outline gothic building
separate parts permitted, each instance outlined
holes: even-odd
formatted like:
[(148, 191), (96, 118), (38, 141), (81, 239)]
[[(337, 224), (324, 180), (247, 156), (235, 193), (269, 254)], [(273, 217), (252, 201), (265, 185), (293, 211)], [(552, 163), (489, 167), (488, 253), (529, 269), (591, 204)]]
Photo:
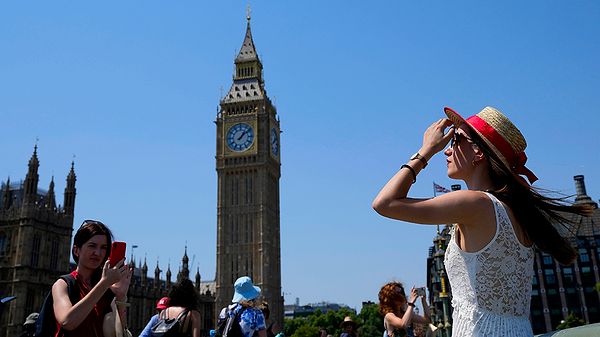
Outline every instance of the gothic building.
[(255, 284), (261, 288), (263, 299), (269, 302), (272, 320), (283, 326), (283, 298), (281, 294), (279, 184), (280, 174), (280, 125), (275, 107), (267, 95), (263, 75), (263, 66), (256, 51), (250, 28), (250, 18), (248, 14), (246, 34), (241, 48), (235, 60), (235, 71), (230, 91), (221, 99), (216, 120), (216, 167), (218, 179), (217, 236), (216, 306), (217, 310), (231, 303), (234, 282), (238, 277), (246, 275), (251, 277)]
[(575, 203), (591, 205), (594, 209), (592, 216), (588, 217), (571, 214), (567, 215), (573, 218), (578, 225), (574, 234), (571, 238), (578, 253), (577, 259), (573, 264), (565, 266), (559, 264), (550, 256), (537, 250), (534, 259), (534, 275), (531, 308), (531, 319), (534, 333), (541, 333), (555, 330), (557, 326), (571, 313), (582, 319), (587, 323), (593, 323), (600, 322), (600, 292), (596, 289), (596, 285), (600, 280), (599, 268), (600, 264), (600, 211), (597, 204), (587, 195), (583, 175), (574, 176), (576, 191)]
[[(432, 323), (438, 328), (437, 333), (437, 337), (451, 337), (452, 321), (451, 292), (450, 286), (444, 265), (444, 255), (450, 239), (450, 225), (445, 225), (441, 232), (438, 224), (437, 230), (437, 234), (433, 241), (434, 245), (429, 248), (429, 252), (427, 260), (427, 287), (429, 291), (430, 310)], [(452, 191), (460, 190), (461, 185), (452, 185)]]
[[(574, 176), (576, 191), (575, 203), (591, 205), (594, 209), (592, 216), (588, 217), (568, 214), (578, 224), (573, 233), (568, 234), (578, 253), (577, 259), (573, 264), (565, 266), (559, 264), (549, 255), (536, 249), (534, 257), (534, 273), (530, 317), (534, 333), (539, 334), (552, 331), (571, 313), (582, 319), (587, 323), (593, 323), (600, 322), (600, 293), (596, 286), (600, 281), (600, 211), (596, 203), (587, 195), (583, 175)], [(432, 311), (432, 321), (438, 328), (438, 336), (442, 337), (451, 336), (451, 291), (443, 263), (444, 253), (450, 239), (450, 226), (446, 225), (442, 231), (434, 238), (434, 246), (430, 247), (427, 263), (427, 282), (430, 295), (430, 304)]]
[(18, 297), (13, 301), (8, 303), (2, 314), (0, 322), (0, 336), (16, 336), (20, 334), (22, 325), (27, 315), (39, 309), (48, 291), (59, 275), (67, 273), (69, 269), (70, 247), (76, 191), (75, 185), (76, 179), (73, 163), (66, 179), (67, 183), (65, 188), (63, 205), (57, 205), (53, 178), (49, 184), (48, 191), (38, 188), (38, 173), (39, 163), (36, 144), (28, 166), (28, 171), (24, 181), (16, 183), (9, 180), (1, 184), (0, 213), (0, 298), (11, 295)]
[[(159, 266), (158, 261), (154, 270), (154, 278), (148, 278), (148, 266), (145, 258), (143, 264), (135, 267), (128, 294), (128, 298), (131, 306), (128, 312), (128, 326), (133, 335), (138, 335), (156, 312), (155, 307), (158, 300), (162, 297), (167, 296), (173, 285), (172, 276), (170, 265), (167, 268), (165, 275), (165, 281), (160, 279), (162, 271)], [(200, 296), (198, 306), (198, 310), (200, 314), (202, 327), (201, 330), (201, 336), (209, 336), (209, 330), (214, 328), (215, 324), (214, 318), (215, 312), (214, 282), (202, 282), (199, 269), (195, 273), (195, 286)], [(189, 260), (186, 247), (178, 273), (176, 277), (176, 281), (185, 278), (189, 278), (190, 272), (188, 264)], [(132, 256), (133, 265), (137, 265)]]

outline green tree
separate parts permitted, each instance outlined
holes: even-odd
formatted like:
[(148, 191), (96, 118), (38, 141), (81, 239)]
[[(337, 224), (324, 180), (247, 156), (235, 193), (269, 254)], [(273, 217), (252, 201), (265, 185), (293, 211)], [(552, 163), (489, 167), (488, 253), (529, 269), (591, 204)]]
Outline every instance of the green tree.
[(379, 306), (376, 304), (367, 304), (362, 307), (361, 311), (358, 316), (359, 320), (359, 325), (358, 332), (361, 337), (375, 337), (382, 336), (383, 332), (383, 317), (379, 311)]
[(577, 316), (573, 313), (569, 313), (565, 320), (560, 323), (555, 329), (559, 330), (580, 326), (585, 325), (585, 321)]
[(319, 337), (319, 328), (312, 326), (307, 325), (303, 325), (298, 328), (291, 337)]
[[(348, 308), (343, 308), (336, 311), (333, 310), (323, 313), (319, 310), (314, 313), (302, 318), (286, 319), (284, 323), (284, 332), (286, 336), (298, 337), (295, 333), (311, 333), (313, 330), (318, 332), (320, 328), (326, 329), (328, 334), (335, 336), (339, 336), (342, 331), (340, 325), (346, 316), (349, 316), (360, 325), (361, 321), (353, 310)], [(303, 331), (298, 332), (301, 328)]]

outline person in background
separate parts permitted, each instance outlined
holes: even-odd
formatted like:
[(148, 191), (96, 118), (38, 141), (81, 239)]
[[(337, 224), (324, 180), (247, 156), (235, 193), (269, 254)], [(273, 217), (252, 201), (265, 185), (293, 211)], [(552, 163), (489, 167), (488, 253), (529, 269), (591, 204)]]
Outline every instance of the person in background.
[(152, 335), (152, 331), (151, 330), (154, 325), (158, 322), (160, 313), (169, 306), (169, 298), (167, 297), (162, 297), (157, 301), (156, 306), (156, 311), (157, 313), (151, 317), (151, 318), (140, 334), (139, 337), (151, 337)]
[[(270, 311), (269, 307), (268, 302), (264, 301), (257, 307), (262, 311), (265, 319), (265, 323), (268, 322), (270, 315)], [(267, 326), (266, 331), (267, 337), (275, 337), (274, 329), (275, 327), (275, 322), (272, 322)], [(255, 332), (255, 336), (258, 336), (258, 332)]]
[(264, 313), (256, 306), (256, 301), (261, 292), (260, 288), (253, 285), (252, 281), (249, 276), (244, 276), (237, 279), (234, 284), (234, 294), (232, 300), (232, 304), (222, 309), (219, 315), (217, 326), (221, 326), (221, 323), (231, 317), (238, 317), (237, 322), (244, 337), (252, 337), (257, 332), (259, 337), (267, 337)]
[(183, 278), (175, 284), (169, 293), (169, 306), (159, 313), (159, 320), (164, 319), (174, 319), (179, 317), (183, 313), (183, 317), (180, 318), (180, 330), (177, 336), (196, 337), (200, 337), (201, 323), (201, 318), (198, 309), (199, 295), (192, 282), (189, 279)]
[(350, 316), (346, 316), (340, 326), (342, 328), (342, 332), (339, 337), (358, 337), (357, 329), (357, 325), (356, 322), (354, 322)]
[(404, 288), (402, 284), (398, 282), (391, 282), (384, 285), (379, 292), (379, 310), (384, 319), (384, 330), (383, 337), (393, 337), (400, 331), (400, 336), (415, 337), (413, 327), (413, 323), (430, 324), (429, 312), (429, 308), (427, 304), (425, 296), (421, 296), (421, 303), (423, 307), (425, 316), (421, 316), (415, 313), (415, 302), (419, 297), (417, 289), (413, 287), (411, 291), (410, 301), (407, 301)]
[(132, 270), (124, 263), (124, 259), (120, 261), (113, 261), (114, 267), (110, 266), (108, 259), (112, 241), (112, 234), (109, 228), (99, 221), (85, 220), (74, 236), (72, 251), (73, 258), (77, 265), (76, 270), (71, 273), (76, 282), (80, 299), (76, 303), (72, 303), (69, 296), (66, 281), (61, 278), (56, 281), (52, 287), (53, 306), (54, 312), (59, 329), (55, 337), (84, 336), (104, 336), (103, 330), (104, 316), (111, 311), (111, 302), (115, 297), (121, 322), (127, 322), (126, 311), (127, 294), (131, 278)]

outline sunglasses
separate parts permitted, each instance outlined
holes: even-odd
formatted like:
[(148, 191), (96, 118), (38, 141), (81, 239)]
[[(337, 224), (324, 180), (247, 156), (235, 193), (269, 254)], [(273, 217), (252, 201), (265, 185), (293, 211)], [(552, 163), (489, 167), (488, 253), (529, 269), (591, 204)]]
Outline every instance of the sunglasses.
[(460, 143), (462, 139), (464, 139), (468, 142), (472, 144), (475, 144), (472, 138), (470, 138), (463, 134), (459, 134), (459, 133), (455, 131), (451, 140), (450, 145), (452, 148), (456, 147)]
[(102, 222), (95, 220), (84, 220), (80, 227), (80, 228), (86, 225), (94, 225), (94, 224), (98, 225), (105, 226)]

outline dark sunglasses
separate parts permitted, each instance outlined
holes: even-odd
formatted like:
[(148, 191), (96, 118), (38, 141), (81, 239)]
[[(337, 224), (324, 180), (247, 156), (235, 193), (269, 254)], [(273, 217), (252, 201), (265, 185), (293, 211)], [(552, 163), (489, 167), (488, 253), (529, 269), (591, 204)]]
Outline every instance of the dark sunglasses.
[(467, 135), (457, 133), (456, 130), (455, 131), (451, 140), (450, 145), (453, 148), (458, 145), (461, 141), (463, 139), (468, 140), (466, 141), (473, 144), (477, 144), (473, 141), (473, 139), (466, 136)]
[(87, 224), (91, 225), (95, 224), (98, 225), (105, 226), (102, 222), (94, 220), (84, 220), (80, 227), (80, 228)]

